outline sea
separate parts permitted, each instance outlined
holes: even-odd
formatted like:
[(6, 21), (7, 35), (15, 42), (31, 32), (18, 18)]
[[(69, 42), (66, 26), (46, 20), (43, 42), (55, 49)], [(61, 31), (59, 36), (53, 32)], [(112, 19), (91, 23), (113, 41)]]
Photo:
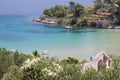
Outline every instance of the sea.
[(14, 15), (0, 15), (0, 48), (5, 48), (12, 51), (13, 50), (17, 50), (21, 52), (21, 53), (32, 54), (33, 51), (37, 50), (39, 54), (42, 54), (43, 51), (48, 51), (48, 56), (52, 57), (56, 57), (60, 59), (62, 59), (68, 57), (74, 57), (80, 59), (88, 59), (92, 56), (94, 56), (98, 53), (103, 51), (107, 54), (112, 54), (119, 55), (120, 53), (120, 30), (118, 29), (100, 29), (84, 28), (76, 30), (65, 29), (64, 27), (60, 26), (44, 24), (36, 22), (33, 22), (32, 19), (37, 17), (30, 16)]

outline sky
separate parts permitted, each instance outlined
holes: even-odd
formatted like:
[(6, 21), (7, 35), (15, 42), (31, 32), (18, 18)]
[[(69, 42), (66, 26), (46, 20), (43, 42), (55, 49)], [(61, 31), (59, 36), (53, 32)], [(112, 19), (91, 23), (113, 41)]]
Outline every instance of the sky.
[[(45, 8), (49, 8), (55, 6), (57, 4), (65, 5), (69, 5), (69, 2), (70, 0), (0, 0), (0, 15), (38, 15), (42, 14), (42, 13)], [(73, 1), (77, 3), (79, 3), (85, 6), (92, 5), (93, 3), (92, 1), (94, 0), (71, 0)]]

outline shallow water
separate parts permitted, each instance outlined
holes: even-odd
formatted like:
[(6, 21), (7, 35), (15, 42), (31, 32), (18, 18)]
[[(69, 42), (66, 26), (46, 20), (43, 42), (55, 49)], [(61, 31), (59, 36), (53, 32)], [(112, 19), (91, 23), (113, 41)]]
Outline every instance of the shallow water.
[(71, 31), (72, 30), (67, 30), (58, 26), (46, 25), (39, 23), (32, 22), (32, 18), (34, 17), (18, 16), (0, 16), (0, 47), (9, 49), (11, 50), (16, 49), (22, 52), (29, 53), (27, 54), (32, 54), (32, 51), (37, 50), (40, 52), (47, 50), (49, 51), (49, 56), (56, 56), (60, 58), (64, 58), (70, 56), (80, 58), (88, 58), (91, 56), (95, 56), (96, 54), (97, 53), (103, 51), (107, 52), (109, 54), (119, 54), (120, 52), (120, 30), (116, 30), (106, 29), (108, 30), (102, 29), (83, 29)]

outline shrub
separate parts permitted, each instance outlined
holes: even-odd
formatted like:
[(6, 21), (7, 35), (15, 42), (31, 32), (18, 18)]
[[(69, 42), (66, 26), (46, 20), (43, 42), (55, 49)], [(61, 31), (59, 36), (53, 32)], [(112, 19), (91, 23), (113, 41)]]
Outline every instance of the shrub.
[(92, 27), (96, 27), (96, 25), (97, 27), (96, 22), (91, 22), (90, 25)]
[(70, 23), (70, 25), (74, 25), (77, 24), (78, 21), (77, 18), (73, 18)]
[(88, 27), (89, 25), (89, 24), (87, 19), (85, 19), (81, 21), (79, 26), (84, 27)]

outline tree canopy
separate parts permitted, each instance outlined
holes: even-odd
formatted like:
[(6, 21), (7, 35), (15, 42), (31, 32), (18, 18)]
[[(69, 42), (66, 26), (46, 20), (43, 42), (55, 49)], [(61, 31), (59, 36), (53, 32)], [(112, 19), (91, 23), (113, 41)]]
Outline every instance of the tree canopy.
[(48, 16), (49, 17), (59, 17), (57, 18), (65, 17), (67, 14), (67, 7), (65, 6), (60, 5), (56, 5), (55, 7), (47, 9), (44, 10), (43, 14)]
[(80, 17), (84, 12), (84, 6), (81, 5), (77, 3), (76, 5), (75, 3), (74, 15), (74, 17)]

